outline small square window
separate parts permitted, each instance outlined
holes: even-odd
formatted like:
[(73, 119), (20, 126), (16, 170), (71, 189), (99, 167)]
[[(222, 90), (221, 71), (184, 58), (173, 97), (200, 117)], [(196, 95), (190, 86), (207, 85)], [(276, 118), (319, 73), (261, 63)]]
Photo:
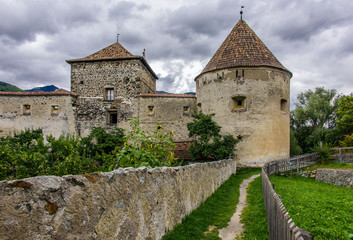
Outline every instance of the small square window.
[(29, 104), (25, 104), (24, 106), (23, 104), (23, 115), (31, 115), (31, 106)]
[(149, 116), (153, 116), (154, 114), (154, 106), (153, 105), (149, 105), (148, 108), (148, 114)]
[(112, 88), (106, 88), (105, 91), (105, 100), (112, 101), (114, 100), (114, 89)]
[(53, 116), (57, 116), (59, 112), (59, 106), (57, 105), (52, 105), (51, 108), (51, 115)]
[(244, 96), (234, 96), (236, 97), (232, 97), (232, 109), (231, 109), (232, 111), (245, 110), (246, 106), (246, 97)]

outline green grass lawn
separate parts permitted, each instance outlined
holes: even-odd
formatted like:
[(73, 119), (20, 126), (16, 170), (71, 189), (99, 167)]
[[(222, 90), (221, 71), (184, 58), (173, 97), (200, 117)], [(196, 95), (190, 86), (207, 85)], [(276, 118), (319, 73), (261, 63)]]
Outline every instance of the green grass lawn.
[(178, 239), (192, 240), (205, 239), (203, 240), (220, 239), (218, 236), (218, 230), (227, 226), (229, 221), (235, 210), (239, 197), (239, 186), (243, 180), (250, 177), (255, 174), (260, 173), (261, 169), (239, 169), (235, 176), (234, 174), (223, 184), (201, 205), (184, 219), (181, 224), (176, 227), (162, 238), (165, 240), (180, 240)]
[(244, 231), (241, 239), (250, 240), (265, 240), (269, 239), (268, 231), (267, 227), (266, 214), (264, 205), (264, 201), (262, 193), (262, 187), (261, 176), (250, 183), (248, 188), (247, 195), (247, 205), (243, 212), (241, 216), (241, 221), (244, 225)]
[(323, 239), (328, 239), (353, 240), (353, 189), (331, 185), (304, 178), (299, 176), (293, 176), (293, 179), (286, 177), (274, 175), (270, 177), (271, 182), (275, 184), (275, 191), (282, 196), (283, 203), (296, 225), (312, 233), (316, 240)]
[(329, 163), (327, 164), (318, 164), (305, 168), (304, 169), (304, 170), (308, 170), (310, 171), (322, 168), (326, 168), (339, 169), (353, 169), (353, 164), (343, 163)]

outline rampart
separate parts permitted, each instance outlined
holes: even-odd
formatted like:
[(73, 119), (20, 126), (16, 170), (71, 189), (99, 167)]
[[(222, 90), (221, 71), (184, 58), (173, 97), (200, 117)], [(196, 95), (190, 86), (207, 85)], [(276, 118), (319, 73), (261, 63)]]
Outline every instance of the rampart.
[(142, 168), (136, 169), (132, 168), (120, 169), (106, 173), (95, 173), (83, 175), (58, 177), (54, 176), (43, 176), (13, 181), (0, 181), (0, 239), (159, 239), (176, 225), (189, 213), (196, 208), (236, 171), (236, 160), (229, 159), (220, 161), (170, 168), (165, 167), (152, 169)]

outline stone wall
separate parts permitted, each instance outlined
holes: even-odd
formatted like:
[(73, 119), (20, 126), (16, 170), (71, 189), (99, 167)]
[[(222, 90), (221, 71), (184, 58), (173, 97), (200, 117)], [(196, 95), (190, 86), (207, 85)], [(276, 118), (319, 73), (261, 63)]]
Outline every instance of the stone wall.
[(315, 180), (317, 181), (326, 183), (334, 185), (348, 187), (353, 188), (353, 169), (348, 170), (338, 169), (317, 169), (316, 174)]
[(185, 141), (190, 140), (188, 136), (187, 123), (193, 121), (192, 114), (196, 112), (196, 96), (189, 94), (141, 94), (138, 105), (139, 107), (138, 112), (138, 116), (141, 121), (141, 125), (144, 130), (153, 132), (157, 124), (161, 124), (165, 130), (171, 131), (172, 130), (175, 132), (173, 137), (174, 141)]
[(62, 94), (57, 92), (53, 93), (30, 93), (22, 92), (8, 93), (0, 93), (0, 131), (1, 129), (0, 135), (4, 136), (27, 129), (35, 129), (42, 128), (44, 135), (52, 135), (57, 138), (61, 135), (71, 134), (75, 133), (74, 114), (72, 105), (75, 101), (76, 97), (65, 92)]
[[(231, 134), (237, 139), (238, 135), (241, 140), (237, 145), (237, 157), (240, 165), (251, 166), (261, 166), (266, 162), (275, 159), (289, 157), (289, 95), (290, 73), (270, 67), (265, 67), (245, 68), (229, 68), (206, 73), (200, 75), (196, 78), (197, 106), (206, 114), (215, 113), (214, 119), (222, 128), (223, 134)], [(237, 76), (237, 72), (242, 73), (242, 77)]]
[(236, 171), (236, 160), (222, 160), (222, 161), (198, 164), (173, 168), (166, 167), (153, 169), (141, 168), (136, 169), (132, 168), (120, 169), (106, 173), (95, 173), (83, 175), (58, 177), (52, 176), (45, 176), (30, 178), (14, 181), (0, 181), (0, 239), (95, 239), (160, 239), (164, 234), (175, 226), (189, 213), (196, 208)]
[(71, 62), (71, 92), (80, 96), (81, 97), (106, 97), (105, 89), (114, 89), (114, 96), (120, 96), (129, 99), (136, 96), (142, 92), (150, 93), (155, 92), (155, 80), (151, 74), (139, 59), (132, 59), (130, 60), (98, 61), (84, 62)]

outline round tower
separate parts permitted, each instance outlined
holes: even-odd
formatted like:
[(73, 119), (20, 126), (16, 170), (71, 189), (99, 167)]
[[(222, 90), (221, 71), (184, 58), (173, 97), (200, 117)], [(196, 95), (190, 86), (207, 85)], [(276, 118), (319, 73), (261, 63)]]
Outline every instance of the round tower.
[(240, 20), (202, 71), (196, 78), (197, 105), (199, 110), (206, 114), (215, 113), (214, 119), (222, 128), (223, 134), (230, 134), (239, 139), (236, 153), (239, 166), (262, 166), (265, 162), (275, 159), (289, 157), (290, 133), (289, 103), (290, 99), (290, 79), (293, 74), (281, 64), (244, 20)]

